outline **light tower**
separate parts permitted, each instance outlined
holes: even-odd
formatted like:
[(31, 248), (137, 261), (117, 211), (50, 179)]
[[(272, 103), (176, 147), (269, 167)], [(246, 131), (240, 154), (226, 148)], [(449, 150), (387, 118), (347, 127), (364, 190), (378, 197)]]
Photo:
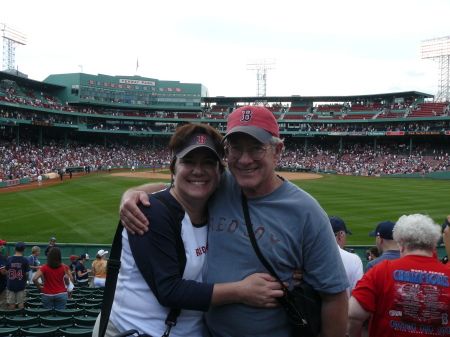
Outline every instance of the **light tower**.
[(450, 58), (450, 36), (445, 37), (426, 40), (421, 41), (421, 59), (432, 59), (438, 62), (439, 66), (438, 92), (435, 98), (435, 102), (443, 102), (450, 101), (450, 76), (449, 72)]
[(0, 31), (2, 32), (3, 40), (3, 57), (2, 70), (8, 70), (15, 69), (15, 48), (19, 45), (26, 45), (27, 41), (26, 35), (18, 30), (11, 27), (1, 22), (0, 27)]
[(257, 74), (257, 97), (266, 97), (267, 70), (275, 68), (276, 60), (274, 59), (256, 59), (248, 62), (247, 65), (247, 70), (256, 70)]

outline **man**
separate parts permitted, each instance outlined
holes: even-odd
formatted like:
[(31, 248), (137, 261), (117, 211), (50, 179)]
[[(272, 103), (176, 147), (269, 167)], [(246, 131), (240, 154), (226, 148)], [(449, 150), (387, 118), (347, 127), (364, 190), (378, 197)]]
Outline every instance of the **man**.
[(380, 256), (376, 259), (369, 262), (366, 266), (365, 272), (367, 273), (371, 268), (385, 260), (392, 260), (400, 258), (400, 253), (397, 244), (393, 238), (393, 231), (395, 223), (388, 221), (383, 221), (378, 224), (375, 230), (369, 233), (369, 236), (376, 237), (376, 245), (378, 249)]
[[(442, 237), (444, 245), (445, 243), (445, 247), (448, 257), (450, 254), (450, 226), (445, 226), (445, 227), (443, 230)], [(450, 216), (448, 216), (447, 218), (448, 220)], [(444, 264), (446, 264), (445, 262)]]
[(351, 294), (351, 293), (355, 286), (357, 281), (363, 276), (363, 265), (360, 257), (353, 253), (348, 252), (345, 249), (347, 234), (353, 235), (353, 233), (349, 230), (347, 228), (344, 221), (340, 218), (332, 216), (334, 217), (330, 217), (330, 221), (338, 246), (340, 247), (339, 252), (343, 262), (346, 271), (350, 286), (347, 290), (347, 295), (349, 299)]
[[(273, 115), (268, 109), (257, 106), (248, 106), (237, 109), (229, 116), (226, 136), (224, 140), (229, 171), (222, 175), (219, 189), (210, 200), (209, 207), (208, 261), (207, 282), (214, 283), (238, 281), (255, 272), (266, 272), (254, 251), (247, 233), (241, 202), (241, 192), (246, 195), (251, 218), (258, 244), (265, 258), (273, 265), (281, 279), (293, 285), (292, 275), (295, 269), (303, 269), (303, 280), (311, 284), (322, 295), (322, 337), (345, 336), (347, 316), (347, 297), (345, 291), (349, 284), (326, 214), (314, 198), (293, 184), (275, 174), (274, 170), (284, 145), (280, 138), (278, 125)], [(253, 308), (242, 304), (231, 304), (211, 308), (206, 314), (206, 324), (213, 336), (291, 336), (291, 324), (282, 308), (270, 309)], [(132, 224), (149, 224), (135, 205), (140, 201), (145, 205), (149, 205), (146, 194), (138, 191), (149, 193), (165, 187), (160, 184), (148, 184), (127, 191), (122, 199), (121, 219), (124, 225), (130, 230), (142, 233), (145, 226), (137, 227)], [(331, 253), (329, 263), (323, 263), (323, 247), (330, 247)]]
[[(445, 220), (443, 224), (442, 225), (442, 229), (441, 231), (442, 235), (439, 239), (437, 243), (437, 246), (440, 246), (444, 241), (444, 234), (445, 230), (448, 226), (450, 223), (450, 215), (448, 215)], [(443, 264), (447, 264), (448, 262), (448, 253), (446, 256), (441, 259), (443, 260), (441, 260)], [(447, 246), (446, 244), (446, 248), (447, 250)]]
[(1, 239), (0, 240), (0, 310), (6, 310), (8, 309), (7, 300), (7, 292), (6, 288), (7, 284), (6, 269), (6, 260), (2, 253), (3, 249), (4, 246), (7, 242)]
[(25, 290), (29, 276), (30, 267), (29, 264), (28, 259), (23, 256), (26, 247), (24, 242), (20, 241), (15, 244), (15, 254), (7, 259), (6, 264), (6, 271), (8, 275), (7, 284), (7, 301), (10, 310), (16, 309), (16, 302), (17, 304), (17, 308), (20, 309), (24, 307), (25, 300), (26, 294)]
[(449, 281), (450, 269), (438, 261), (433, 255), (436, 242), (440, 234), (440, 227), (427, 216), (419, 214), (401, 216), (395, 225), (393, 236), (399, 247), (401, 258), (393, 260), (385, 260), (368, 271), (358, 283), (349, 301), (349, 315), (348, 336), (353, 337), (359, 337), (364, 322), (372, 315), (369, 330), (369, 337), (440, 336), (448, 336), (450, 332), (450, 324), (448, 319), (450, 292)]
[(56, 239), (55, 237), (51, 237), (49, 243), (50, 244), (46, 247), (45, 251), (45, 255), (47, 255), (50, 249), (54, 247), (59, 247), (56, 243)]

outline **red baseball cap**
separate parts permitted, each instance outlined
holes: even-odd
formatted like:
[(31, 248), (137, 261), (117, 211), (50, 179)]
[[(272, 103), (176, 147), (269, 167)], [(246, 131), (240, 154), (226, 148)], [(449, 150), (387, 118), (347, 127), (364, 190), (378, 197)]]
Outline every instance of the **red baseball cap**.
[(7, 243), (7, 242), (2, 240), (1, 238), (0, 241), (0, 245), (3, 245)]
[(75, 255), (71, 255), (69, 259), (70, 262), (72, 262), (76, 261), (78, 257)]
[(270, 140), (272, 136), (280, 137), (278, 124), (272, 112), (266, 108), (261, 106), (245, 106), (235, 110), (229, 115), (226, 134), (223, 140), (224, 140), (231, 134), (238, 132), (245, 133), (255, 138), (262, 143), (266, 143)]

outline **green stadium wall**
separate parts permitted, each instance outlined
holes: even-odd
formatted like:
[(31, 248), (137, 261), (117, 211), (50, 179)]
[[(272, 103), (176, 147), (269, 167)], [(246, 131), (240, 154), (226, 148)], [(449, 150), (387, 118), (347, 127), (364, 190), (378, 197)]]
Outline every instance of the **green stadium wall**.
[[(95, 261), (97, 252), (101, 249), (106, 250), (110, 253), (111, 251), (111, 245), (105, 244), (87, 244), (65, 243), (57, 243), (62, 252), (62, 262), (68, 265), (70, 264), (69, 259), (70, 255), (75, 255), (79, 256), (84, 253), (88, 253), (91, 260), (86, 263), (86, 267), (90, 268), (93, 261)], [(48, 243), (36, 242), (27, 242), (24, 256), (27, 257), (31, 254), (31, 250), (33, 246), (39, 246), (41, 249), (41, 254), (38, 258), (43, 266), (46, 262), (46, 257), (44, 253)], [(366, 251), (370, 249), (373, 245), (351, 245), (346, 247), (354, 250), (354, 251), (362, 260), (364, 269), (369, 261), (366, 258)], [(14, 249), (15, 243), (8, 242), (3, 249), (3, 254), (7, 253), (10, 256), (15, 254)], [(437, 247), (437, 253), (440, 261), (446, 255), (446, 251), (444, 246)], [(108, 260), (109, 255), (107, 257)]]

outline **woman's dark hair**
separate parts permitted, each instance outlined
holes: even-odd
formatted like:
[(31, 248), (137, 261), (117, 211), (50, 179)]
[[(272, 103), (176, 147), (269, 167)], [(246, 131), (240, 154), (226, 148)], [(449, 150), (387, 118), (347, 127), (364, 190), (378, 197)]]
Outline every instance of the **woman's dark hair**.
[(54, 269), (59, 268), (62, 264), (61, 250), (57, 247), (52, 247), (47, 254), (47, 265), (52, 268)]
[[(223, 136), (214, 128), (206, 124), (201, 124), (189, 123), (178, 128), (172, 137), (169, 143), (168, 148), (171, 153), (176, 152), (186, 146), (186, 142), (187, 143), (190, 136), (197, 133), (201, 134), (205, 134), (212, 138), (217, 152), (222, 159), (224, 156), (224, 148), (221, 143)], [(169, 167), (171, 172), (174, 173), (174, 169), (177, 157), (173, 157)], [(224, 168), (222, 161), (219, 161), (219, 172), (223, 174)]]
[(379, 257), (380, 255), (377, 247), (371, 247), (370, 249), (370, 253), (374, 255), (375, 257)]

